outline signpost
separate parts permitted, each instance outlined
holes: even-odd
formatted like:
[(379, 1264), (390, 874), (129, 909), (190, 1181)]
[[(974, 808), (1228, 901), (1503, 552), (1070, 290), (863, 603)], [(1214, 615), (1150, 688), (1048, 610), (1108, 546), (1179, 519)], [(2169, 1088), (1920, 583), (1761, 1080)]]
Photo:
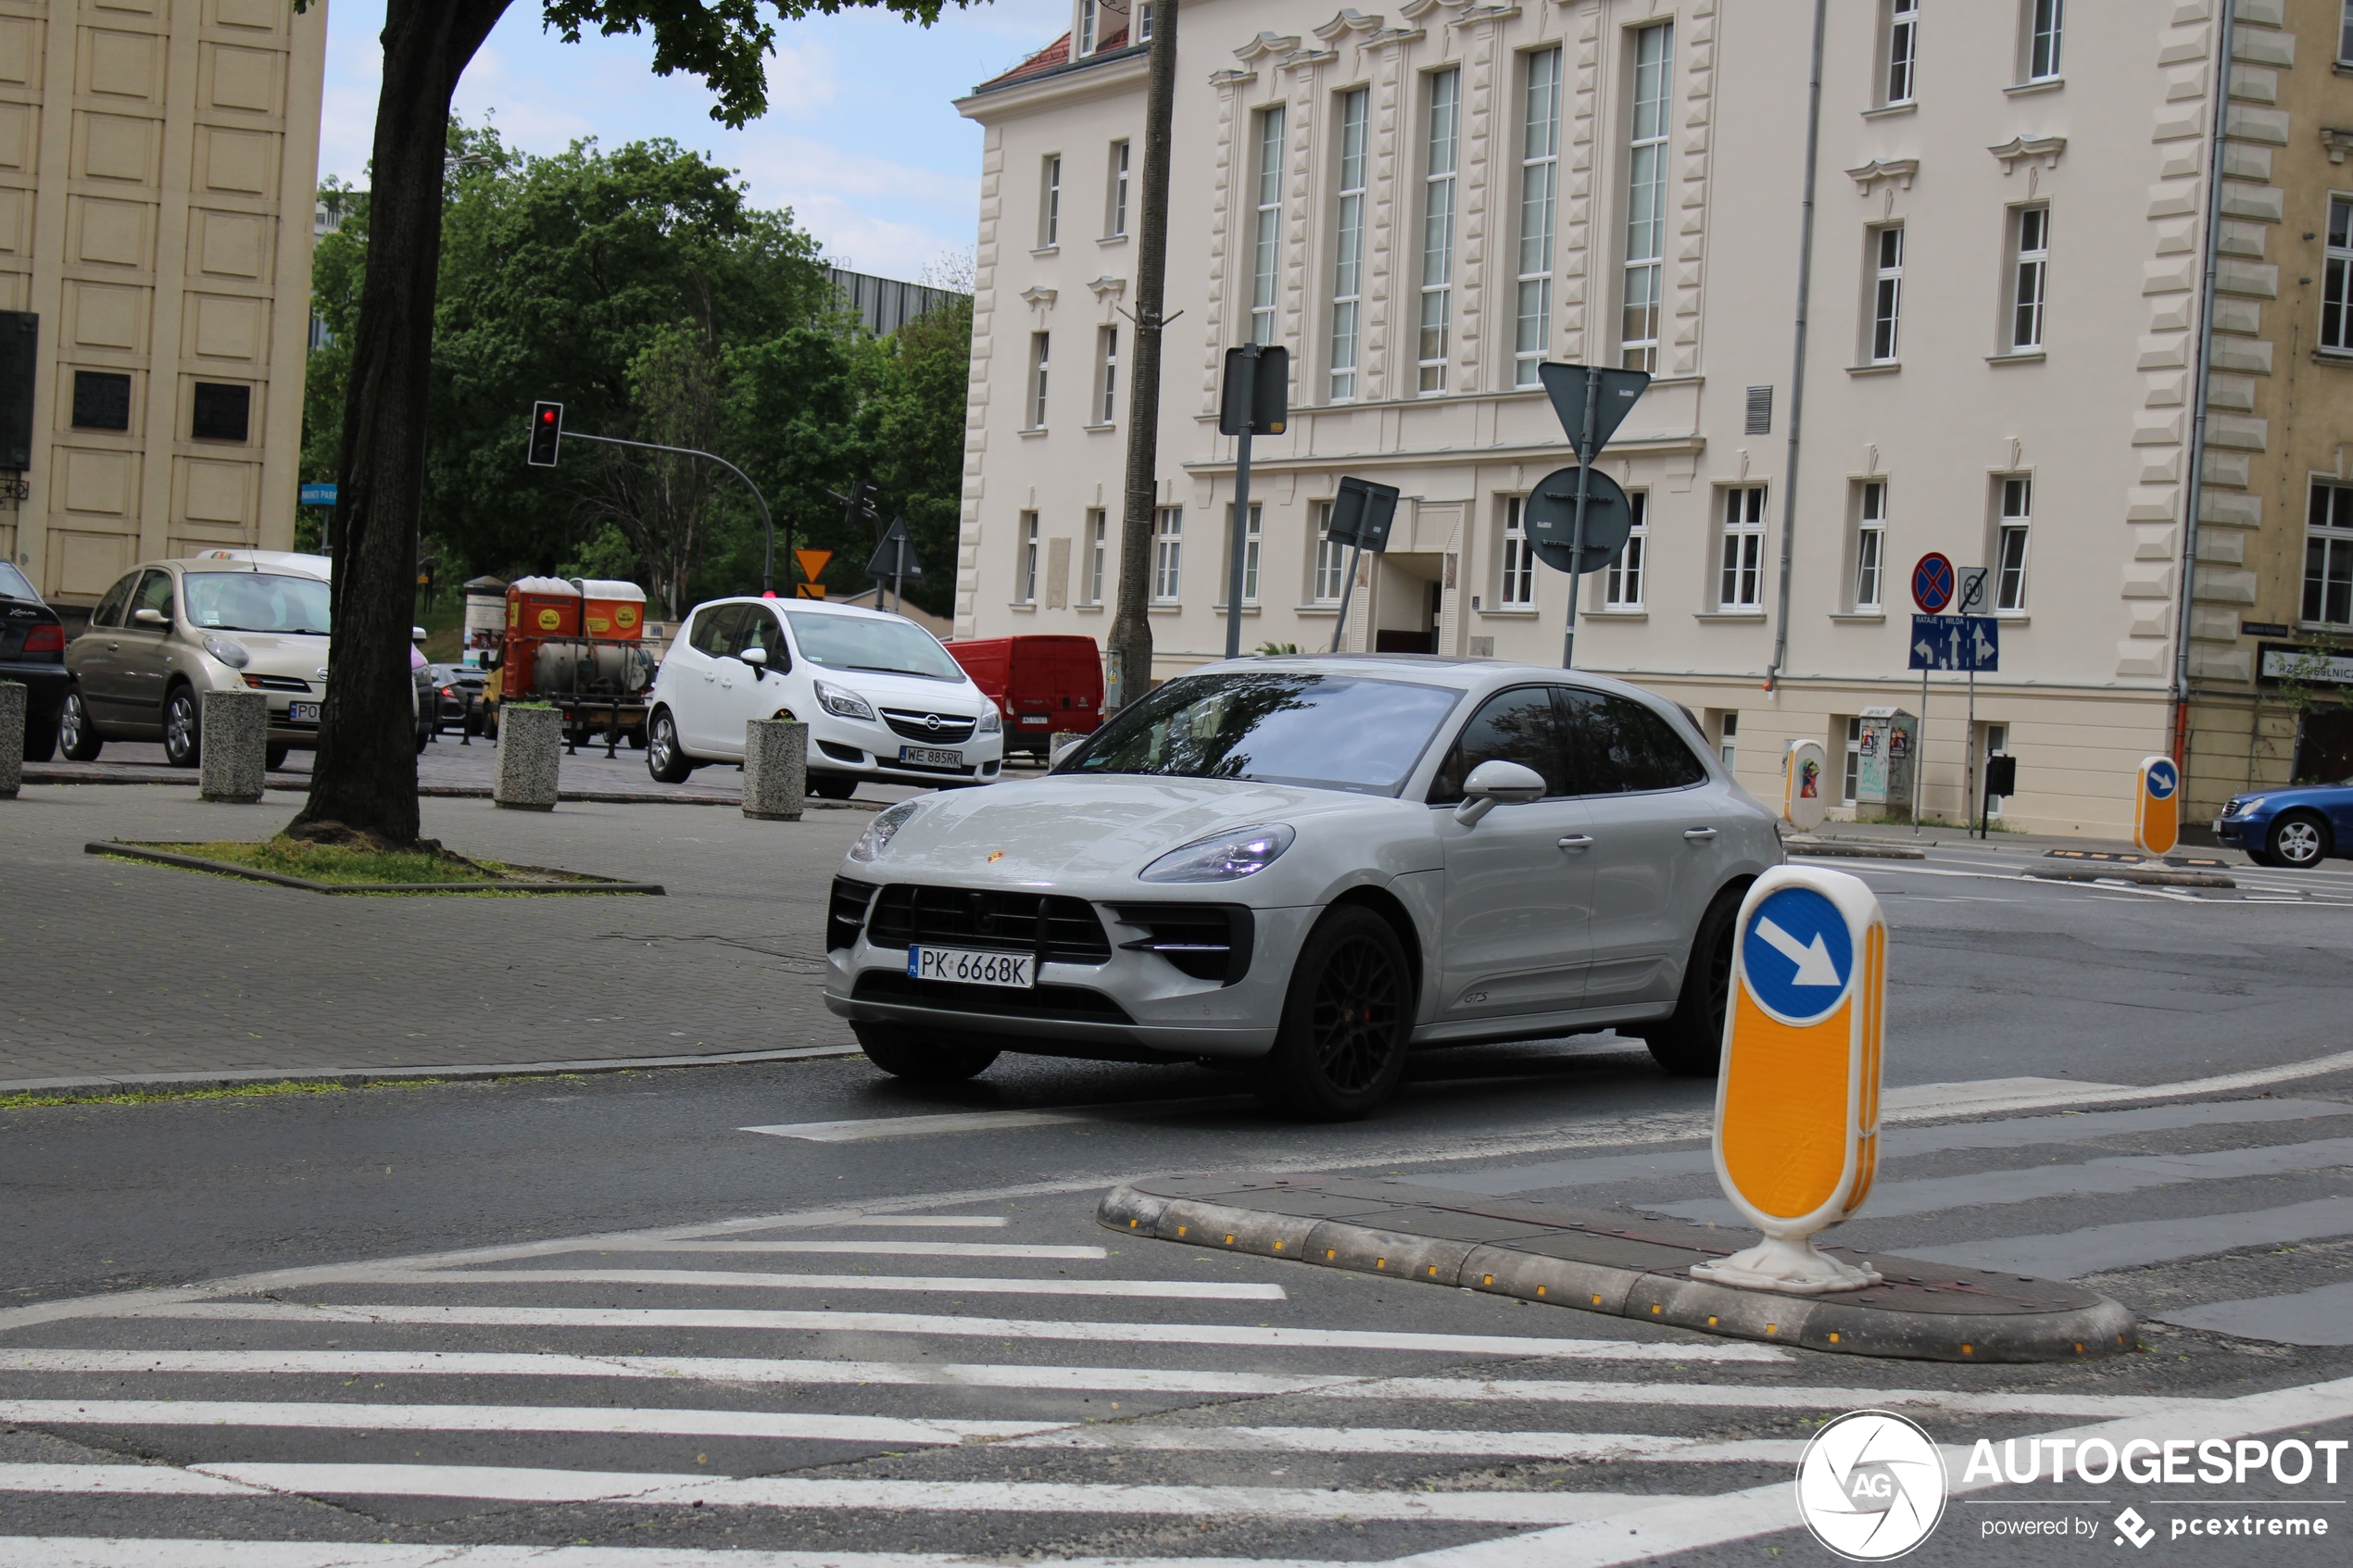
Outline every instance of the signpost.
[(1860, 878), (1797, 865), (1769, 869), (1746, 893), (1736, 925), (1732, 986), (1717, 1105), (1714, 1152), (1718, 1183), (1736, 1209), (1766, 1236), (1761, 1245), (1720, 1260), (1692, 1266), (1691, 1275), (1730, 1285), (1807, 1296), (1865, 1288), (1881, 1282), (1877, 1271), (1831, 1259), (1813, 1243), (1816, 1233), (1853, 1216), (1869, 1194), (1876, 1171), (1885, 987), (1886, 925), (1879, 902)]
[(2137, 771), (2134, 820), (2134, 844), (2144, 851), (2161, 857), (2171, 852), (2178, 843), (2180, 779), (2179, 767), (2167, 756), (2154, 756), (2144, 759)]
[(1399, 488), (1345, 475), (1340, 481), (1324, 537), (1332, 544), (1351, 546), (1352, 552), (1330, 651), (1340, 651), (1362, 555), (1368, 550), (1378, 554), (1385, 551), (1401, 492)]
[(1798, 832), (1810, 833), (1818, 828), (1825, 817), (1828, 802), (1822, 786), (1827, 756), (1821, 743), (1801, 739), (1788, 744), (1784, 763), (1784, 796), (1780, 816)]
[(791, 553), (802, 571), (804, 581), (796, 590), (796, 596), (821, 598), (825, 597), (825, 587), (817, 580), (829, 562), (833, 551), (811, 548), (797, 548)]
[[(1554, 488), (1553, 482), (1574, 474), (1567, 546), (1568, 567), (1540, 551), (1548, 563), (1571, 573), (1564, 642), (1564, 668), (1573, 668), (1577, 606), (1577, 576), (1596, 568), (1586, 563), (1594, 501), (1602, 493), (1593, 483), (1592, 461), (1652, 381), (1648, 371), (1576, 365), (1546, 361), (1539, 365), (1539, 378), (1579, 458), (1577, 469), (1558, 471), (1538, 486), (1539, 493)], [(1610, 485), (1630, 528), (1630, 506), (1620, 488)], [(1627, 531), (1619, 530), (1617, 546), (1622, 547)], [(1598, 564), (1605, 564), (1617, 551), (1614, 548)]]
[(305, 483), (298, 486), (298, 505), (306, 507), (316, 506), (332, 507), (337, 504), (338, 485), (333, 483)]
[[(1909, 653), (1909, 668), (1922, 671), (1922, 724), (1924, 729), (1928, 671), (1966, 671), (1969, 677), (1968, 724), (1963, 800), (1965, 827), (1971, 789), (1977, 774), (1974, 729), (1974, 682), (1978, 671), (1998, 671), (2000, 665), (2000, 621), (1994, 617), (1975, 614), (1955, 615), (1921, 614), (1913, 617)], [(1918, 780), (1924, 768), (1915, 767), (1914, 810), (1916, 832), (1919, 824)], [(1962, 585), (1966, 594), (1968, 580), (1965, 575)]]
[(909, 578), (920, 583), (924, 580), (924, 569), (912, 547), (905, 520), (898, 516), (890, 525), (867, 565), (867, 574), (878, 582), (887, 577), (893, 582), (894, 607), (903, 609), (903, 586)]
[[(1951, 559), (1941, 552), (1932, 551), (1923, 555), (1916, 564), (1912, 578), (1911, 593), (1919, 613), (1928, 616), (1938, 616), (1951, 600), (1955, 585), (1955, 573)], [(1916, 838), (1920, 833), (1920, 788), (1925, 771), (1925, 734), (1928, 702), (1928, 664), (1914, 662), (1922, 672), (1919, 720), (1921, 734), (1920, 759), (1913, 772), (1912, 815)], [(1919, 641), (1919, 628), (1915, 622), (1915, 644)]]
[(1238, 437), (1228, 577), (1226, 659), (1239, 658), (1245, 580), (1244, 563), (1248, 532), (1252, 438), (1255, 433), (1280, 434), (1287, 429), (1289, 351), (1281, 345), (1251, 344), (1227, 350), (1218, 431)]

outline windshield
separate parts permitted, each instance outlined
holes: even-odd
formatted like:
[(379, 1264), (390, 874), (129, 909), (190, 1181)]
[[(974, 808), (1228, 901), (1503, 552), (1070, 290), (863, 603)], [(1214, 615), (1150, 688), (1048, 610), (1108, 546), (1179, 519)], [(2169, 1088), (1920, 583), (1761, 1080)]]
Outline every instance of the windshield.
[(1114, 719), (1087, 746), (1072, 770), (1079, 773), (1141, 774), (1259, 781), (1394, 795), (1460, 696), (1448, 688), (1347, 675), (1237, 673), (1191, 677), (1170, 683)]
[(187, 572), (183, 578), (187, 621), (202, 630), (325, 635), (330, 632), (330, 584), (313, 578), (255, 572)]
[(0, 559), (0, 596), (36, 602), (40, 597), (28, 580), (10, 563)]
[(912, 622), (891, 619), (871, 619), (862, 616), (787, 612), (787, 620), (802, 658), (825, 668), (896, 673), (962, 683), (965, 673), (935, 637)]

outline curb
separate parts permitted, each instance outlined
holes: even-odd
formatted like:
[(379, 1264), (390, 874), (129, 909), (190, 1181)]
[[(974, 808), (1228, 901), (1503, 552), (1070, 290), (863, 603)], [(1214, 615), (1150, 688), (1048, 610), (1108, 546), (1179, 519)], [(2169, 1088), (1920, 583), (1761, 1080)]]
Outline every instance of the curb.
[(749, 1064), (862, 1055), (860, 1047), (847, 1045), (797, 1047), (768, 1051), (644, 1058), (609, 1058), (585, 1060), (380, 1069), (312, 1069), (108, 1075), (96, 1077), (0, 1081), (0, 1094), (98, 1094), (195, 1090), (251, 1084), (340, 1083), (356, 1086), (423, 1078), (455, 1081), (567, 1074), (607, 1073), (642, 1070)]
[(2020, 874), (2030, 879), (2081, 883), (2117, 881), (2146, 885), (2219, 888), (2236, 888), (2235, 879), (2222, 872), (2179, 870), (2161, 870), (2113, 865), (2053, 867), (2037, 865), (2025, 868)]
[(1691, 1278), (1691, 1264), (1730, 1254), (1747, 1243), (1745, 1233), (1543, 1203), (1467, 1198), (1461, 1192), (1390, 1181), (1237, 1174), (1144, 1179), (1114, 1188), (1098, 1204), (1097, 1223), (1123, 1233), (1535, 1301), (1730, 1337), (1790, 1344), (1828, 1353), (1958, 1362), (2069, 1362), (2121, 1353), (2133, 1344), (2134, 1318), (2123, 1305), (2070, 1285), (1875, 1254), (1864, 1255), (1889, 1283), (1867, 1290), (1817, 1298), (1753, 1291)]
[[(741, 809), (741, 797), (670, 795), (658, 793), (595, 789), (559, 791), (558, 802), (595, 804), (711, 806)], [(94, 770), (74, 771), (59, 770), (34, 773), (29, 764), (22, 782), (28, 784), (68, 785), (132, 785), (195, 787), (194, 777), (162, 777)], [(420, 797), (491, 799), (494, 792), (487, 786), (420, 784), (418, 791)], [(822, 800), (812, 797), (804, 800), (806, 809), (880, 811), (890, 802)], [(289, 793), (308, 793), (309, 783), (281, 778), (266, 780), (267, 790)]]
[(148, 846), (118, 841), (92, 841), (84, 844), (85, 854), (118, 858), (238, 878), (325, 895), (384, 894), (409, 895), (496, 892), (539, 896), (598, 894), (664, 895), (663, 884), (587, 877), (583, 873), (562, 873), (581, 880), (560, 883), (538, 883), (515, 881), (425, 883), (328, 883), (246, 866), (156, 849)]
[(1851, 842), (1811, 842), (1792, 840), (1784, 842), (1783, 848), (1787, 855), (1811, 857), (1900, 859), (1925, 859), (1925, 850), (1909, 847), (1880, 846)]

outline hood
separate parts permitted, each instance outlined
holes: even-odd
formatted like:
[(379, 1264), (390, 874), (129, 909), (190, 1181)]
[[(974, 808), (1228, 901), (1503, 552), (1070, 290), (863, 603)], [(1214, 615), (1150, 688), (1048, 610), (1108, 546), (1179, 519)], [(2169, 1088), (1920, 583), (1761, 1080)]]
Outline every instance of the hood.
[(879, 861), (850, 868), (861, 878), (945, 880), (963, 885), (1016, 885), (1043, 879), (1130, 876), (1166, 851), (1224, 830), (1395, 805), (1390, 798), (1329, 790), (1224, 780), (1098, 775), (1024, 781), (936, 796), (894, 836)]
[(293, 677), (314, 683), (321, 679), (317, 671), (327, 663), (331, 638), (323, 635), (292, 635), (273, 633), (221, 632), (219, 635), (242, 645), (252, 658), (242, 672)]

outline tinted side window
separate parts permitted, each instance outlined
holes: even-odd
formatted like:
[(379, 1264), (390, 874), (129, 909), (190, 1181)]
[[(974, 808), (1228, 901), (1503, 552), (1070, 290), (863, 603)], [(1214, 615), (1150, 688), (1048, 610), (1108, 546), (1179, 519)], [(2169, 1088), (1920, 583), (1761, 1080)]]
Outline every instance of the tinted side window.
[(762, 648), (767, 657), (767, 668), (778, 673), (789, 670), (792, 661), (780, 625), (774, 613), (760, 605), (740, 607), (740, 627), (732, 643), (731, 651), (737, 656), (753, 647)]
[(121, 624), (132, 592), (139, 574), (133, 572), (119, 580), (105, 595), (93, 616), (93, 626), (116, 627)]
[(1560, 723), (1551, 686), (1532, 686), (1502, 692), (1488, 699), (1464, 727), (1433, 784), (1428, 800), (1439, 805), (1463, 800), (1463, 781), (1479, 765), (1490, 760), (1506, 760), (1532, 768), (1545, 777), (1548, 797), (1572, 794)]
[(145, 573), (132, 602), (132, 608), (134, 614), (138, 609), (152, 608), (159, 612), (168, 621), (171, 619), (173, 608), (173, 582), (170, 572), (151, 570)]
[(1619, 696), (1573, 690), (1564, 693), (1570, 748), (1578, 762), (1584, 794), (1604, 794), (1682, 788), (1705, 779), (1706, 770), (1666, 720), (1642, 703)]
[(741, 606), (724, 605), (697, 612), (693, 630), (690, 636), (690, 646), (698, 651), (711, 657), (724, 656), (730, 651), (736, 628), (741, 617)]

